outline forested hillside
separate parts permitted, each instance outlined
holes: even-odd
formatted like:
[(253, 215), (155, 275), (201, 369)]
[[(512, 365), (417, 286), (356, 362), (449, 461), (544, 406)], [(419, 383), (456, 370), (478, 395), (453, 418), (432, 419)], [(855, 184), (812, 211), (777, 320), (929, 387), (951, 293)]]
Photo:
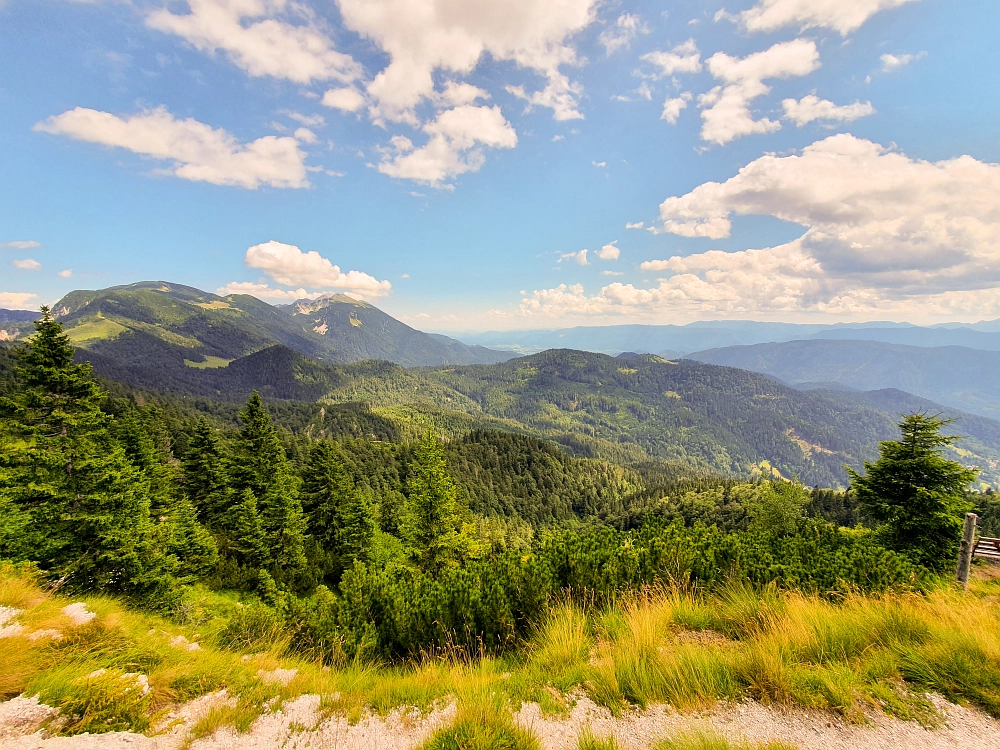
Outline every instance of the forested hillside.
[[(916, 346), (861, 340), (835, 340), (831, 339), (762, 344), (708, 350), (689, 355), (691, 359), (759, 372), (791, 384), (837, 383), (860, 390), (896, 388), (954, 408), (992, 418), (1000, 418), (1000, 382), (992, 375), (1000, 369), (1000, 351), (989, 351), (961, 346)], [(937, 331), (944, 337), (959, 338), (959, 332)], [(985, 337), (998, 335), (976, 332), (966, 332)]]

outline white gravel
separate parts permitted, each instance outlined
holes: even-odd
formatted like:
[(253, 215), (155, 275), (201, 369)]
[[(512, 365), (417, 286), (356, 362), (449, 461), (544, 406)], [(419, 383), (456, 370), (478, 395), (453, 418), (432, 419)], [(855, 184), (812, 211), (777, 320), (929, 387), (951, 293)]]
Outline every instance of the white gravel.
[[(712, 729), (732, 739), (759, 742), (780, 740), (805, 750), (887, 750), (895, 747), (910, 750), (981, 750), (994, 745), (993, 738), (1000, 737), (1000, 723), (977, 710), (959, 707), (932, 695), (933, 703), (945, 718), (945, 726), (931, 730), (879, 714), (871, 716), (870, 726), (850, 725), (828, 713), (761, 705), (756, 703), (722, 704), (710, 712), (682, 715), (662, 705), (616, 718), (586, 698), (579, 699), (568, 718), (543, 717), (537, 704), (524, 704), (514, 718), (537, 735), (544, 750), (576, 750), (578, 736), (588, 726), (597, 737), (613, 735), (623, 749), (646, 750), (654, 741), (675, 732), (695, 728)], [(414, 750), (438, 728), (452, 722), (456, 711), (453, 704), (423, 716), (412, 710), (395, 710), (385, 719), (370, 716), (352, 725), (343, 716), (319, 720), (319, 696), (307, 695), (285, 704), (282, 709), (262, 716), (245, 735), (226, 728), (188, 745), (194, 750), (270, 750), (277, 747), (292, 750)], [(48, 738), (35, 730), (52, 712), (34, 699), (19, 698), (0, 704), (0, 748), (6, 750), (181, 750), (189, 728), (213, 706), (233, 701), (223, 690), (188, 703), (161, 722), (156, 737), (127, 733)]]
[(96, 617), (96, 614), (87, 610), (85, 602), (77, 602), (66, 606), (62, 609), (62, 613), (69, 617), (74, 626), (80, 626), (88, 623)]

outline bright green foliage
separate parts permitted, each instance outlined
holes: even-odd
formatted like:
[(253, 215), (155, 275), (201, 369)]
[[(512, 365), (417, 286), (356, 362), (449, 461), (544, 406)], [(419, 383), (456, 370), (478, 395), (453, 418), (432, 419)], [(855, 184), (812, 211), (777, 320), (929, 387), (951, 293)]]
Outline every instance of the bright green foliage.
[(402, 530), (404, 539), (411, 545), (416, 562), (422, 570), (435, 573), (455, 560), (464, 542), (461, 533), (461, 520), (458, 514), (455, 485), (448, 473), (442, 444), (433, 433), (428, 432), (416, 448), (412, 473), (408, 481), (409, 496)]
[(941, 571), (953, 564), (958, 552), (964, 515), (972, 507), (965, 498), (966, 487), (979, 475), (977, 471), (942, 457), (942, 449), (956, 443), (957, 437), (942, 435), (939, 429), (950, 421), (920, 414), (910, 414), (900, 422), (901, 440), (881, 442), (879, 461), (865, 464), (866, 476), (848, 469), (859, 504), (879, 526), (879, 537), (888, 548), (903, 552), (930, 569)]
[(744, 485), (747, 491), (742, 502), (751, 519), (750, 528), (777, 535), (790, 535), (796, 533), (805, 517), (805, 508), (810, 500), (809, 493), (800, 485), (790, 482), (777, 482), (770, 481), (752, 485)]
[(258, 393), (254, 392), (240, 416), (243, 426), (230, 458), (229, 474), (232, 489), (246, 498), (245, 491), (250, 489), (258, 504), (266, 543), (271, 551), (270, 558), (273, 577), (280, 583), (292, 583), (303, 574), (307, 564), (304, 549), (306, 523), (298, 495), (298, 481), (286, 456), (278, 435)]
[(151, 519), (149, 479), (129, 461), (122, 446), (112, 435), (110, 418), (98, 408), (103, 395), (91, 376), (90, 366), (73, 364), (73, 349), (59, 324), (45, 307), (35, 335), (21, 352), (17, 376), (19, 390), (11, 397), (0, 400), (0, 497), (20, 510), (13, 523), (20, 523), (26, 514), (31, 520), (20, 552), (75, 589), (113, 592), (143, 599), (159, 599), (171, 589), (170, 562), (156, 547)]
[(198, 511), (199, 519), (206, 523), (222, 514), (228, 505), (229, 497), (223, 458), (217, 439), (207, 420), (201, 416), (193, 430), (183, 462), (183, 487), (186, 494)]
[(375, 529), (374, 512), (364, 496), (356, 487), (344, 467), (338, 452), (330, 441), (319, 441), (311, 450), (307, 464), (303, 471), (303, 482), (301, 492), (302, 503), (308, 519), (310, 532), (323, 548), (337, 557), (341, 570), (349, 566), (352, 559), (364, 557)]

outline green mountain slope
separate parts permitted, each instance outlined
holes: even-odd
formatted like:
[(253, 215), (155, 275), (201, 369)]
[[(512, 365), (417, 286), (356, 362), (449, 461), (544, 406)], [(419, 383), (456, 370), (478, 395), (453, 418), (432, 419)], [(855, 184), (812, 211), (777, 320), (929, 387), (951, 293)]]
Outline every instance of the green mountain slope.
[(348, 362), (369, 359), (387, 360), (405, 366), (420, 366), (442, 364), (496, 363), (512, 358), (513, 353), (496, 351), (480, 346), (469, 346), (448, 337), (424, 333), (402, 323), (370, 304), (344, 295), (331, 295), (314, 301), (304, 300), (279, 308), (286, 311), (303, 328), (323, 337), (335, 340), (337, 348)]
[(1000, 352), (956, 346), (919, 347), (863, 340), (804, 340), (707, 350), (690, 355), (690, 359), (759, 372), (791, 384), (836, 383), (862, 390), (894, 388), (972, 413), (1000, 419), (1000, 380), (995, 375), (1000, 369)]
[[(71, 292), (52, 308), (74, 343), (88, 352), (101, 372), (129, 382), (144, 383), (150, 374), (161, 373), (168, 380), (187, 381), (183, 368), (212, 369), (277, 344), (328, 364), (375, 358), (398, 362), (407, 366), (502, 361), (511, 355), (432, 335), (410, 328), (374, 307), (342, 295), (277, 307), (246, 295), (219, 296), (186, 286), (162, 282), (144, 282), (101, 290)], [(11, 315), (12, 320), (4, 322), (0, 340), (15, 340), (31, 333), (33, 316)]]

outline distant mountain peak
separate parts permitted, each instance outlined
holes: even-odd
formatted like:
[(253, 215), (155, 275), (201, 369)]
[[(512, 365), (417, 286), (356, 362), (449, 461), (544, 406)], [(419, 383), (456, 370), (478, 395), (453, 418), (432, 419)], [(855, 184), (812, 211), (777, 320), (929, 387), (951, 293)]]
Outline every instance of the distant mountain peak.
[(320, 311), (336, 304), (346, 304), (360, 308), (372, 308), (373, 306), (362, 300), (356, 299), (345, 294), (328, 294), (315, 299), (305, 299), (296, 301), (287, 307), (292, 307), (295, 313), (306, 315)]

